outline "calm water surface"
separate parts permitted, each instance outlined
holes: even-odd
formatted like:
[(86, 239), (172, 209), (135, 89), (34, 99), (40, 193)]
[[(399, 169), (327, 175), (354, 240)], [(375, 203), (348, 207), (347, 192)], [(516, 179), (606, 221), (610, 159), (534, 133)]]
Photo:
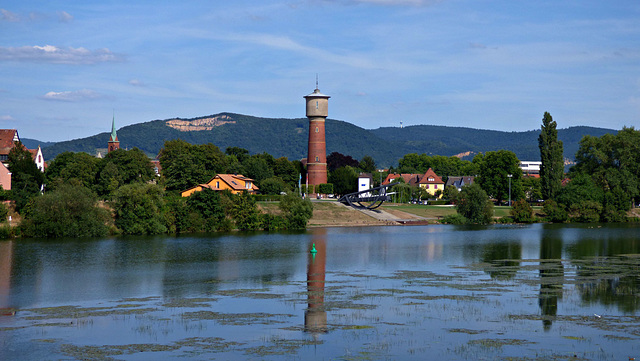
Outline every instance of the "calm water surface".
[[(304, 233), (261, 233), (206, 236), (0, 242), (0, 360), (316, 360), (472, 360), (483, 359), (534, 360), (539, 359), (626, 360), (640, 355), (640, 225), (547, 225), (538, 224), (527, 226), (499, 226), (473, 228), (439, 225), (409, 227), (317, 228)], [(313, 244), (318, 252), (309, 254)]]

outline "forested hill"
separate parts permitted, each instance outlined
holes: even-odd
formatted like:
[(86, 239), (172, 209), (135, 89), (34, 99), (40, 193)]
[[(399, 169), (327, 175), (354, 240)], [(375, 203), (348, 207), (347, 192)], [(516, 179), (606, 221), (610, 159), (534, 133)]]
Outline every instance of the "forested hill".
[[(423, 125), (400, 128), (383, 128), (367, 130), (343, 121), (327, 119), (326, 126), (327, 152), (338, 152), (359, 159), (366, 155), (372, 156), (380, 167), (396, 166), (399, 159), (408, 153), (423, 153), (450, 156), (466, 152), (476, 153), (502, 149), (511, 150), (522, 160), (539, 160), (537, 140), (539, 131), (517, 132), (505, 132), (464, 128)], [(222, 113), (209, 116), (190, 119), (180, 119), (156, 120), (123, 127), (117, 131), (121, 148), (139, 148), (151, 156), (157, 155), (166, 140), (181, 139), (194, 144), (213, 143), (223, 151), (230, 146), (242, 147), (249, 150), (252, 154), (266, 152), (276, 157), (286, 156), (291, 160), (305, 158), (307, 151), (308, 119), (284, 119), (262, 118), (230, 113)], [(97, 151), (106, 149), (109, 133), (105, 132), (90, 137), (56, 143), (43, 149), (46, 160), (50, 160), (63, 151), (81, 151), (93, 154)], [(559, 138), (565, 143), (565, 157), (573, 159), (580, 139), (585, 135), (599, 136), (617, 131), (605, 129), (586, 127), (573, 127), (559, 130)]]

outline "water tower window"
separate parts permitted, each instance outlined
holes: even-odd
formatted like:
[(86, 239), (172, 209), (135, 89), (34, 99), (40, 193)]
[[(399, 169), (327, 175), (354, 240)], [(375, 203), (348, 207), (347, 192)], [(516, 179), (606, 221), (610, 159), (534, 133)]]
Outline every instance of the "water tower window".
[(319, 105), (317, 100), (316, 103), (316, 109), (318, 109)]
[(319, 132), (319, 128), (317, 126), (315, 129), (316, 134), (317, 133)]
[(317, 155), (315, 158), (316, 163), (317, 162), (319, 162), (319, 158)]

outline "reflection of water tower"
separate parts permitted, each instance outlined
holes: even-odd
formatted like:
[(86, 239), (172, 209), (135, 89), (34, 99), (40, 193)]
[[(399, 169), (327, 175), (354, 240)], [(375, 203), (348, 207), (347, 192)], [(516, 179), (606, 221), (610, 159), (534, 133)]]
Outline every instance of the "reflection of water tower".
[(13, 241), (2, 241), (0, 244), (0, 316), (6, 315), (10, 312), (14, 312), (9, 309), (10, 304), (11, 286), (11, 277), (13, 262)]
[(309, 121), (308, 153), (307, 164), (308, 184), (313, 185), (327, 183), (327, 170), (326, 151), (325, 128), (325, 121), (328, 114), (328, 102), (329, 96), (320, 93), (316, 81), (316, 88), (313, 93), (304, 97), (306, 100), (306, 115)]
[(325, 270), (326, 260), (326, 229), (316, 229), (313, 234), (311, 242), (315, 244), (316, 254), (309, 254), (308, 262), (307, 281), (308, 307), (305, 313), (305, 332), (310, 332), (315, 338), (321, 333), (327, 333), (327, 314), (324, 305)]

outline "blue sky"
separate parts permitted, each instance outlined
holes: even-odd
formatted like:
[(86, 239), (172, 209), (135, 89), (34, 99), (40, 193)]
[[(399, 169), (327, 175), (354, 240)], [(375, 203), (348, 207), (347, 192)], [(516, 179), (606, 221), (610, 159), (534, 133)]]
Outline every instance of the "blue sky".
[(386, 126), (432, 124), (512, 131), (539, 129), (544, 111), (549, 111), (560, 128), (581, 125), (618, 129), (624, 126), (640, 127), (640, 2), (589, 0), (546, 1), (422, 0), (160, 1), (47, 1), (11, 0), (0, 3), (0, 128), (18, 128), (21, 137), (50, 141), (74, 139), (109, 131), (114, 111), (117, 127), (158, 119), (187, 118), (229, 112), (265, 117), (304, 118), (303, 96), (313, 92), (317, 72), (322, 92), (331, 96), (328, 116), (370, 129)]

